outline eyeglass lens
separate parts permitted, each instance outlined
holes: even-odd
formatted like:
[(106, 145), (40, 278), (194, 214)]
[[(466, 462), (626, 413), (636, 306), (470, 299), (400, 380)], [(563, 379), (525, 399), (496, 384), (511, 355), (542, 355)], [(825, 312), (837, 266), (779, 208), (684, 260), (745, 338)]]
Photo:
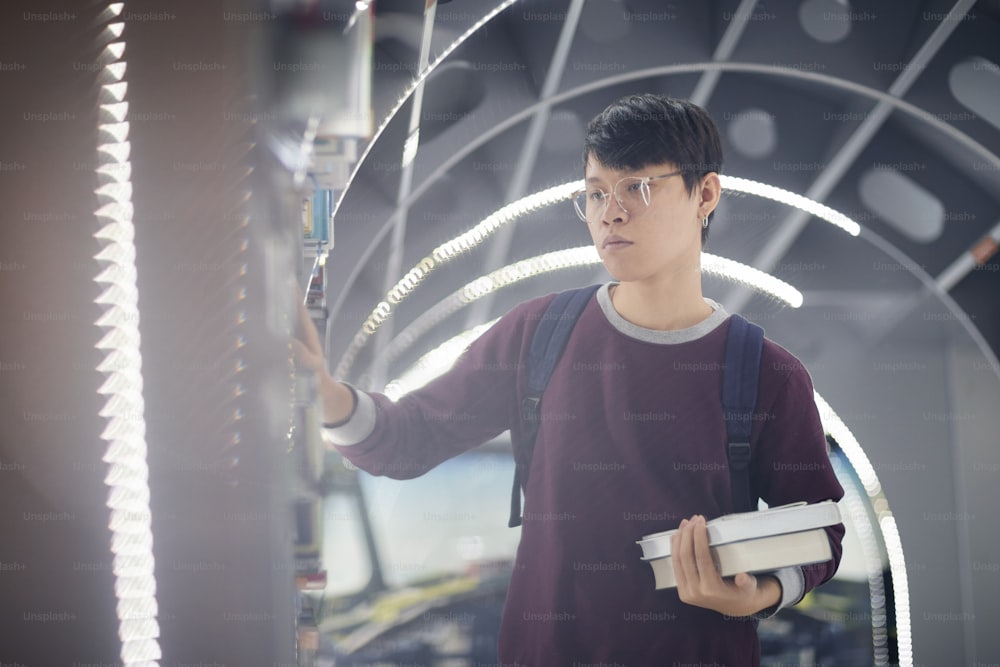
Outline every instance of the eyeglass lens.
[[(614, 196), (621, 207), (628, 213), (633, 215), (642, 212), (648, 206), (650, 198), (647, 179), (639, 177), (627, 177), (622, 179), (615, 185)], [(598, 188), (593, 188), (579, 194), (574, 198), (574, 204), (579, 217), (586, 221), (594, 222), (600, 220), (607, 209), (610, 199), (606, 192)]]

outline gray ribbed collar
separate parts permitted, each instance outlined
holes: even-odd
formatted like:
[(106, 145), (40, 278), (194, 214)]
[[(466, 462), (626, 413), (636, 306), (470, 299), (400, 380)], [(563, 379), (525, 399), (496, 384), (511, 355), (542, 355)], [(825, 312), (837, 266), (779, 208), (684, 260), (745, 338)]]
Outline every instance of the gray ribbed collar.
[(713, 313), (703, 321), (691, 327), (679, 330), (665, 331), (650, 329), (638, 326), (626, 320), (615, 310), (610, 297), (610, 288), (614, 283), (608, 283), (601, 286), (597, 293), (597, 300), (607, 319), (614, 328), (628, 336), (642, 341), (661, 344), (674, 344), (683, 343), (699, 339), (713, 330), (725, 321), (729, 316), (728, 312), (718, 303), (705, 297), (705, 302), (713, 308)]

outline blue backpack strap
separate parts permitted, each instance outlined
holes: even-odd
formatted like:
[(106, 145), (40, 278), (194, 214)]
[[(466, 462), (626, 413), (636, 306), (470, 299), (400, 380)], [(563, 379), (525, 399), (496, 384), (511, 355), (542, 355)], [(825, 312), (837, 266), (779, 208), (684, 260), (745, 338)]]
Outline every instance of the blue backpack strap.
[(558, 294), (549, 305), (533, 334), (528, 355), (528, 390), (521, 407), (522, 438), (519, 456), (515, 460), (515, 471), (511, 498), (509, 527), (521, 526), (521, 490), (527, 484), (528, 472), (539, 427), (541, 399), (554, 369), (565, 347), (574, 326), (599, 285), (592, 286), (565, 291)]
[(734, 313), (727, 336), (723, 375), (722, 404), (726, 424), (728, 444), (727, 455), (730, 473), (733, 512), (746, 512), (756, 510), (756, 500), (751, 493), (750, 478), (750, 438), (752, 426), (752, 416), (757, 400), (761, 353), (763, 344), (764, 330)]

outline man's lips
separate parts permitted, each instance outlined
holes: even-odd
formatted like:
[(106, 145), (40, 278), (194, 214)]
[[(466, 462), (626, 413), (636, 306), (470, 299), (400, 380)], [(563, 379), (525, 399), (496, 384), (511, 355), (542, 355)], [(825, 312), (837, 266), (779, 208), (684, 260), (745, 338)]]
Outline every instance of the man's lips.
[(607, 249), (612, 249), (623, 248), (633, 244), (632, 242), (618, 236), (610, 236), (603, 241), (602, 248)]

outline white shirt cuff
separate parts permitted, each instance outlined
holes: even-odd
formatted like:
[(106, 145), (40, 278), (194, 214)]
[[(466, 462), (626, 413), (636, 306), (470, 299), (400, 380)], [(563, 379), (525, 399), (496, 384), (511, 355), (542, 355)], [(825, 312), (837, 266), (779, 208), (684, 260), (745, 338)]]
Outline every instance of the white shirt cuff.
[(782, 594), (781, 601), (775, 609), (775, 613), (781, 609), (792, 606), (799, 602), (804, 594), (805, 582), (801, 567), (795, 566), (781, 568), (766, 574), (776, 577), (782, 586)]
[(324, 425), (322, 429), (324, 440), (338, 446), (353, 446), (365, 440), (374, 430), (376, 423), (376, 405), (371, 396), (365, 392), (354, 389), (356, 400), (355, 409), (347, 421), (335, 427), (329, 427)]

